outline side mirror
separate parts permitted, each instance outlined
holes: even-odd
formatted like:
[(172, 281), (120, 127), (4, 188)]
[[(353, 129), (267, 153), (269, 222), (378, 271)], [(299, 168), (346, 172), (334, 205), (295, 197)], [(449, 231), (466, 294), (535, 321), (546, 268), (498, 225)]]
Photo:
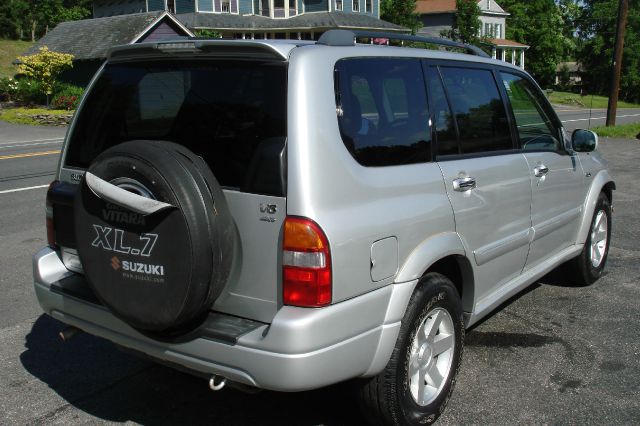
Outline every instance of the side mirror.
[(598, 137), (596, 133), (588, 130), (578, 129), (573, 132), (572, 137), (572, 146), (575, 152), (590, 152), (594, 151), (597, 147), (598, 141)]

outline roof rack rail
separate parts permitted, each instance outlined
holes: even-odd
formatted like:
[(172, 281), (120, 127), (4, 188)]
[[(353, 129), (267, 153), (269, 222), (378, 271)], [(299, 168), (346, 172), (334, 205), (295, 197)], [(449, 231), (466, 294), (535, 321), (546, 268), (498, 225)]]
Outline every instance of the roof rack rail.
[(398, 34), (374, 31), (350, 30), (334, 29), (324, 32), (317, 42), (317, 44), (332, 46), (354, 46), (356, 43), (356, 38), (385, 38), (391, 40), (397, 40), (427, 43), (443, 46), (456, 48), (464, 50), (470, 54), (488, 58), (488, 54), (478, 47), (471, 45), (440, 38), (424, 37), (402, 34)]

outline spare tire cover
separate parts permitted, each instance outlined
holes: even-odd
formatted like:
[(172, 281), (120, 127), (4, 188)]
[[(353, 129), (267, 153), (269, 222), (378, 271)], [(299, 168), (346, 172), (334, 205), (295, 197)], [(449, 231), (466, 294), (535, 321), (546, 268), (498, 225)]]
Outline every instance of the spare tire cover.
[(204, 161), (183, 146), (163, 141), (130, 141), (110, 148), (97, 157), (87, 171), (110, 184), (145, 197), (155, 199), (173, 206), (146, 215), (102, 198), (89, 187), (85, 176), (74, 202), (75, 232), (78, 252), (87, 280), (98, 298), (118, 317), (139, 331), (154, 338), (172, 337), (185, 334), (201, 324), (209, 308), (222, 291), (231, 270), (235, 232), (224, 195), (217, 181)]

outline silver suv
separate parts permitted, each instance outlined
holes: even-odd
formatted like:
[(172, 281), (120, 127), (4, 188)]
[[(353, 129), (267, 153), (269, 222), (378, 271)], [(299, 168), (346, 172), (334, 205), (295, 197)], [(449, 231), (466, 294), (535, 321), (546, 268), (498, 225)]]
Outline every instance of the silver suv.
[[(507, 299), (562, 264), (569, 280), (586, 286), (603, 273), (611, 234), (612, 179), (597, 149), (597, 135), (581, 129), (568, 138), (550, 104), (530, 76), (519, 68), (487, 57), (478, 48), (437, 40), (332, 29), (315, 42), (269, 41), (182, 40), (117, 47), (92, 83), (69, 130), (57, 175), (47, 194), (48, 245), (34, 256), (35, 291), (44, 312), (71, 326), (63, 334), (67, 337), (79, 329), (206, 377), (214, 391), (228, 384), (281, 391), (304, 391), (356, 378), (363, 410), (373, 421), (391, 424), (421, 424), (438, 418), (451, 394), (461, 359), (465, 330)], [(381, 37), (453, 46), (468, 53), (369, 44)]]

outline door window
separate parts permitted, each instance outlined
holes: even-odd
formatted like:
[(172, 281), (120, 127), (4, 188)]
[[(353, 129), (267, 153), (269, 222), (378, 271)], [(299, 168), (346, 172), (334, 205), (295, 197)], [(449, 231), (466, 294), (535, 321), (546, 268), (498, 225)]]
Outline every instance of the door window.
[(457, 135), (455, 124), (455, 120), (448, 103), (441, 80), (436, 69), (431, 68), (428, 73), (428, 80), (427, 89), (430, 96), (431, 111), (432, 122), (436, 140), (437, 152), (438, 155), (452, 155), (459, 154)]
[(505, 108), (491, 70), (464, 68), (442, 67), (440, 69), (448, 97), (458, 128), (461, 154), (467, 154), (513, 149)]
[(540, 92), (530, 81), (523, 77), (510, 73), (500, 72), (514, 116), (521, 145), (524, 150), (549, 150), (558, 151), (562, 148), (558, 138), (559, 128), (555, 125), (552, 113), (548, 110)]

